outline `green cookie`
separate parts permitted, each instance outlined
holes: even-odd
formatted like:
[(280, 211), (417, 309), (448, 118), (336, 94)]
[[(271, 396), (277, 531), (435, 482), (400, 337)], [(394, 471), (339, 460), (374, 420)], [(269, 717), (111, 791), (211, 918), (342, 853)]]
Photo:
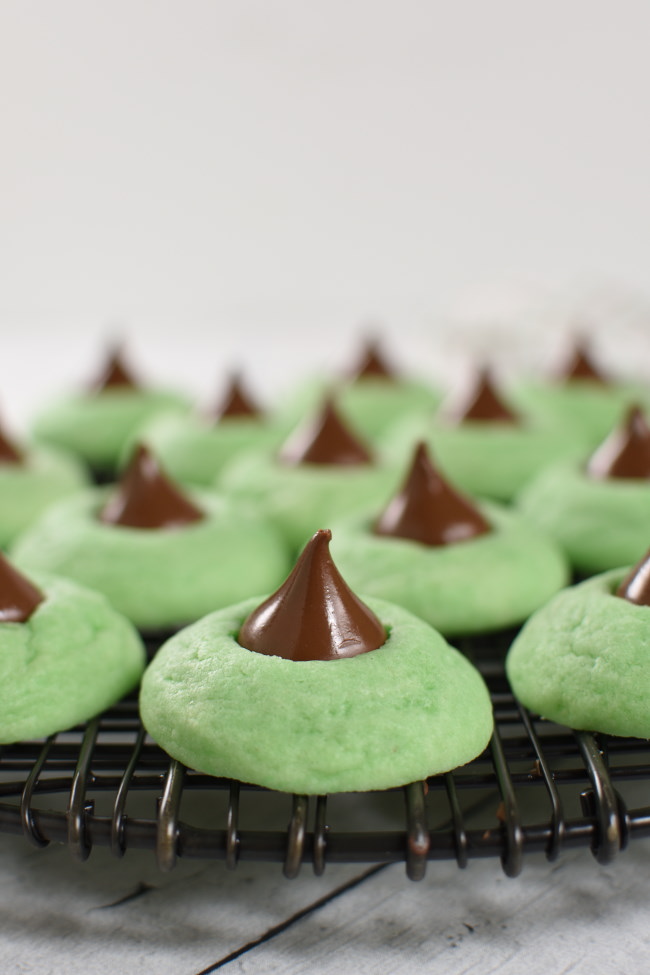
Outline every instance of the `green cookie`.
[(67, 449), (83, 459), (93, 467), (111, 469), (115, 467), (129, 437), (142, 424), (157, 413), (167, 410), (185, 411), (190, 407), (185, 398), (173, 392), (114, 387), (92, 394), (81, 394), (63, 399), (51, 406), (36, 419), (33, 425), (33, 437), (38, 441)]
[(178, 528), (153, 530), (133, 528), (102, 523), (97, 517), (111, 490), (94, 488), (86, 491), (55, 506), (15, 544), (12, 555), (16, 564), (28, 570), (42, 569), (70, 577), (105, 594), (114, 606), (142, 629), (179, 625), (194, 620), (217, 608), (234, 603), (255, 592), (280, 585), (290, 566), (286, 545), (277, 532), (266, 520), (247, 508), (207, 492), (194, 492), (191, 497), (206, 514), (205, 519)]
[(506, 660), (507, 674), (515, 694), (525, 706), (549, 719), (571, 727), (624, 736), (650, 737), (650, 608), (636, 605), (613, 594), (628, 570), (617, 569), (563, 591), (530, 619), (512, 645)]
[(441, 398), (439, 392), (428, 385), (413, 379), (393, 381), (368, 377), (354, 382), (334, 384), (316, 380), (299, 390), (278, 410), (278, 421), (286, 431), (293, 429), (305, 416), (314, 412), (328, 393), (335, 392), (337, 407), (346, 421), (356, 433), (371, 442), (376, 440), (399, 418), (411, 415), (430, 416), (439, 405)]
[(493, 504), (483, 504), (479, 508), (493, 527), (492, 532), (451, 545), (434, 547), (406, 539), (374, 535), (370, 529), (372, 519), (366, 515), (332, 524), (332, 555), (342, 575), (353, 590), (397, 603), (428, 622), (447, 636), (471, 634), (504, 628), (521, 622), (566, 584), (568, 575), (567, 563), (555, 543), (520, 516)]
[(105, 598), (68, 580), (34, 573), (30, 576), (46, 597), (26, 623), (0, 622), (0, 742), (5, 743), (44, 736), (69, 728), (92, 717), (113, 704), (137, 685), (146, 661), (142, 642), (131, 624), (111, 607)]
[(218, 487), (230, 496), (249, 499), (276, 524), (294, 551), (298, 551), (317, 530), (330, 527), (332, 522), (358, 509), (373, 503), (380, 505), (387, 503), (403, 475), (400, 468), (383, 464), (356, 465), (352, 466), (312, 464), (287, 465), (281, 463), (267, 452), (263, 455), (250, 453), (229, 465), (217, 481)]
[(620, 420), (627, 407), (636, 402), (648, 403), (647, 389), (633, 383), (605, 385), (588, 379), (565, 383), (538, 383), (520, 384), (510, 390), (510, 400), (514, 406), (523, 409), (546, 423), (552, 423), (564, 431), (572, 430), (586, 439), (588, 447), (596, 447)]
[(576, 464), (565, 463), (554, 466), (543, 473), (524, 490), (518, 500), (518, 506), (525, 515), (555, 539), (565, 552), (572, 566), (580, 572), (592, 574), (636, 562), (650, 546), (650, 482), (645, 480), (616, 478), (606, 479), (591, 478)]
[(580, 437), (574, 430), (530, 424), (518, 425), (500, 422), (465, 421), (457, 425), (446, 424), (441, 420), (417, 421), (411, 420), (395, 425), (383, 442), (389, 454), (402, 458), (402, 464), (412, 452), (414, 443), (424, 439), (438, 463), (456, 486), (472, 495), (508, 502), (537, 474), (552, 462), (566, 457), (583, 456), (587, 447), (584, 437)]
[[(193, 415), (182, 416), (176, 414), (160, 416), (145, 425), (136, 432), (136, 439), (150, 447), (165, 470), (175, 481), (209, 487), (227, 464), (242, 453), (256, 449), (263, 450), (279, 444), (281, 436), (271, 422), (249, 417), (230, 417), (221, 419), (218, 423)], [(129, 456), (133, 445), (132, 441), (127, 447), (124, 455)]]
[(231, 777), (282, 791), (304, 794), (385, 789), (436, 774), (468, 762), (485, 749), (492, 731), (492, 714), (488, 692), (478, 672), (433, 629), (404, 610), (378, 600), (365, 600), (386, 626), (389, 638), (379, 649), (350, 658), (332, 661), (294, 661), (245, 650), (236, 641), (242, 623), (261, 600), (255, 599), (210, 615), (172, 637), (162, 648), (144, 675), (139, 704), (146, 729), (168, 753), (188, 766), (213, 775)]
[(71, 455), (43, 447), (27, 448), (23, 464), (0, 463), (0, 547), (6, 547), (23, 531), (27, 528), (53, 503), (88, 485), (88, 478), (81, 464)]

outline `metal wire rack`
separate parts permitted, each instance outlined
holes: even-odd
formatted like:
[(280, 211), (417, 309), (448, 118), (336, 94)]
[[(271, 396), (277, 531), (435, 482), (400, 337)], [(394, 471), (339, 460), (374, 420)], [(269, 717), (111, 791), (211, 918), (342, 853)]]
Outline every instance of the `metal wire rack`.
[(118, 858), (134, 847), (154, 850), (161, 870), (172, 870), (178, 857), (212, 858), (234, 869), (240, 860), (277, 861), (290, 879), (308, 864), (319, 875), (333, 862), (404, 862), (411, 880), (423, 878), (429, 860), (455, 858), (462, 869), (474, 857), (498, 857), (507, 876), (519, 875), (526, 854), (542, 850), (551, 861), (567, 848), (589, 846), (600, 863), (610, 863), (634, 836), (650, 835), (650, 742), (572, 731), (530, 715), (513, 700), (503, 672), (505, 638), (466, 642), (463, 647), (484, 675), (490, 689), (495, 719), (494, 735), (486, 752), (461, 769), (398, 789), (381, 792), (308, 797), (278, 793), (193, 772), (172, 760), (147, 737), (139, 720), (136, 697), (128, 698), (86, 725), (45, 739), (0, 747), (0, 831), (24, 835), (32, 844), (66, 843), (74, 857), (85, 861), (94, 845), (108, 846)]

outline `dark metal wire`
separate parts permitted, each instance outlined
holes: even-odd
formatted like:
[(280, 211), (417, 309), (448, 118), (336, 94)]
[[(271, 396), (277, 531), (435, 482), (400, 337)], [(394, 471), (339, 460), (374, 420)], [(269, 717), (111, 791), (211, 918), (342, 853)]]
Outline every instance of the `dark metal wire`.
[(407, 818), (406, 841), (406, 869), (408, 878), (415, 881), (423, 879), (426, 871), (427, 858), (430, 847), (430, 839), (427, 822), (424, 787), (424, 782), (414, 782), (405, 787), (405, 794)]
[[(81, 728), (43, 740), (4, 745), (0, 753), (0, 831), (24, 835), (32, 844), (66, 843), (74, 857), (86, 860), (95, 844), (107, 846), (119, 857), (130, 848), (152, 849), (162, 870), (171, 870), (179, 856), (221, 860), (233, 870), (240, 861), (266, 860), (281, 863), (286, 877), (297, 877), (303, 863), (310, 861), (317, 876), (332, 862), (383, 863), (402, 861), (411, 880), (423, 878), (429, 860), (454, 858), (462, 869), (473, 857), (499, 857), (506, 875), (515, 877), (524, 867), (527, 852), (542, 851), (552, 861), (569, 847), (590, 847), (599, 863), (610, 863), (633, 837), (650, 836), (650, 801), (635, 809), (640, 790), (650, 785), (650, 744), (641, 740), (612, 738), (571, 731), (533, 717), (513, 701), (503, 674), (503, 653), (482, 651), (474, 657), (490, 686), (495, 717), (495, 731), (488, 751), (461, 769), (404, 786), (402, 811), (397, 801), (386, 811), (392, 792), (345, 798), (293, 796), (288, 826), (276, 825), (269, 810), (284, 798), (260, 788), (189, 771), (149, 740), (140, 724), (135, 697), (126, 700)], [(208, 826), (196, 822), (200, 811), (210, 814)], [(223, 795), (223, 813), (212, 811)]]
[(236, 868), (239, 855), (239, 846), (240, 844), (238, 826), (239, 822), (239, 807), (240, 785), (238, 782), (232, 782), (230, 786), (229, 795), (229, 800), (227, 816), (226, 837), (226, 866), (232, 870)]
[(308, 797), (303, 795), (294, 795), (292, 817), (288, 828), (287, 847), (283, 871), (286, 878), (293, 879), (298, 875), (303, 860), (308, 810)]
[(82, 861), (88, 858), (91, 851), (92, 843), (87, 828), (86, 817), (93, 812), (93, 802), (86, 800), (87, 789), (92, 779), (91, 762), (93, 752), (99, 729), (99, 718), (95, 718), (89, 724), (83, 736), (78, 760), (72, 781), (67, 814), (68, 845), (74, 857)]

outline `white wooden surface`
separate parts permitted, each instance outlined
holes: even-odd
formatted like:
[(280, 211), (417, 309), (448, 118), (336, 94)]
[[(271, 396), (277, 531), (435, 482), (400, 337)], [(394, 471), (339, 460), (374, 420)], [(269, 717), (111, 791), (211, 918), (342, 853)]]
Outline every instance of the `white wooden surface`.
[(170, 875), (159, 874), (152, 854), (136, 850), (120, 862), (98, 848), (85, 865), (73, 862), (65, 848), (33, 849), (20, 838), (1, 836), (0, 841), (0, 970), (3, 974), (104, 975), (135, 972), (145, 975), (190, 975), (222, 968), (225, 973), (372, 973), (376, 975), (433, 971), (447, 975), (498, 972), (502, 975), (591, 975), (647, 973), (650, 950), (647, 897), (650, 862), (650, 841), (637, 841), (608, 868), (599, 867), (587, 851), (573, 851), (551, 866), (540, 855), (527, 858), (522, 876), (514, 880), (504, 877), (496, 860), (473, 861), (463, 873), (451, 862), (430, 863), (425, 881), (411, 884), (400, 864), (376, 869), (351, 866), (329, 867), (323, 878), (315, 878), (306, 868), (295, 881), (285, 881), (277, 864), (241, 865), (232, 873), (221, 864), (182, 861)]

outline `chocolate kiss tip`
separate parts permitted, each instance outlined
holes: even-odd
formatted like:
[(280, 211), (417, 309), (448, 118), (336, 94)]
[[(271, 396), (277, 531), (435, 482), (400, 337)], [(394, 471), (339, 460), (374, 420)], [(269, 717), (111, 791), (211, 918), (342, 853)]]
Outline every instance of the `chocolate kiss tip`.
[(505, 402), (499, 394), (488, 369), (485, 368), (479, 371), (475, 384), (466, 404), (455, 415), (455, 419), (459, 422), (469, 421), (504, 422), (515, 424), (519, 423), (519, 417)]
[(353, 380), (358, 380), (366, 378), (380, 378), (386, 380), (394, 381), (396, 377), (395, 371), (387, 362), (380, 349), (379, 342), (371, 339), (366, 342), (359, 365), (353, 370), (352, 377)]
[(250, 614), (242, 626), (238, 638), (240, 645), (248, 650), (295, 661), (328, 661), (351, 657), (377, 649), (386, 642), (386, 632), (378, 618), (349, 588), (334, 565), (329, 550), (331, 531), (323, 529), (317, 532), (306, 545), (294, 568), (282, 586)]
[(635, 604), (646, 606), (650, 606), (650, 551), (648, 551), (641, 560), (637, 563), (623, 580), (616, 591), (615, 595)]
[(407, 539), (431, 546), (440, 546), (459, 543), (491, 531), (491, 527), (472, 503), (457, 492), (440, 474), (431, 461), (426, 444), (421, 441), (416, 447), (412, 463), (403, 486), (377, 520), (374, 529), (375, 534)]
[(236, 417), (260, 417), (263, 413), (245, 391), (240, 376), (236, 374), (231, 377), (230, 384), (225, 397), (215, 414), (215, 419), (219, 421), (225, 418)]
[(134, 454), (117, 487), (116, 493), (111, 497), (100, 513), (99, 520), (105, 523), (141, 529), (172, 529), (204, 519), (204, 513), (182, 494), (179, 488), (166, 477), (155, 458), (144, 445), (139, 445), (135, 450)]
[(608, 383), (607, 378), (598, 370), (593, 361), (584, 344), (577, 344), (565, 368), (561, 374), (560, 378), (568, 381), (577, 380), (590, 380), (605, 385)]
[(118, 387), (133, 388), (137, 388), (138, 385), (130, 371), (125, 364), (121, 350), (117, 348), (110, 353), (107, 361), (99, 380), (94, 386), (95, 391), (100, 391), (109, 388)]
[(650, 430), (644, 414), (638, 406), (634, 405), (628, 409), (622, 425), (616, 428), (597, 449), (587, 463), (587, 473), (594, 478), (650, 479)]
[(289, 438), (280, 451), (279, 458), (282, 462), (290, 465), (309, 464), (350, 466), (371, 464), (373, 459), (369, 450), (346, 425), (337, 411), (331, 398), (327, 398), (319, 414), (305, 426), (300, 426)]
[(44, 601), (45, 597), (33, 584), (22, 575), (0, 553), (0, 622), (26, 622), (31, 616), (39, 604)]

